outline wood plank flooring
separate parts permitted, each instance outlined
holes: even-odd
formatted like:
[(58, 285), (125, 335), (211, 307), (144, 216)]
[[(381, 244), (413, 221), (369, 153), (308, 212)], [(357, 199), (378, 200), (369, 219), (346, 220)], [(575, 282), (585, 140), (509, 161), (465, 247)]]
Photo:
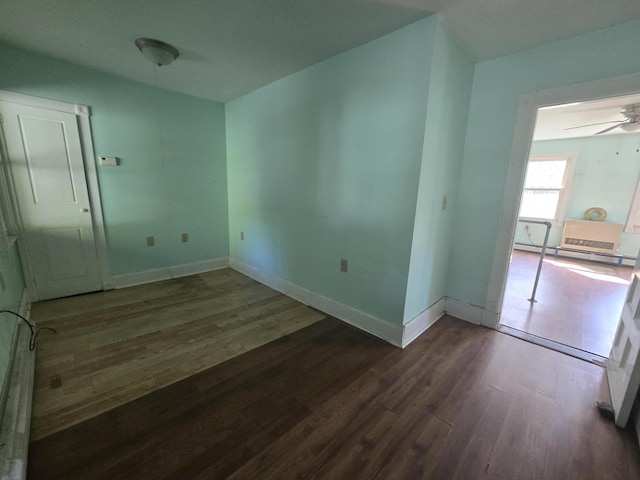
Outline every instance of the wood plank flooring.
[(539, 258), (539, 254), (514, 250), (510, 266), (501, 317), (501, 324), (572, 347), (605, 357), (609, 355), (632, 271), (631, 267), (618, 267), (601, 263), (549, 256), (545, 259), (536, 296), (537, 302), (532, 304), (526, 299), (530, 298)]
[(31, 439), (36, 440), (130, 401), (320, 320), (325, 316), (230, 269), (222, 270), (146, 285), (37, 303), (32, 306), (31, 317), (39, 327), (52, 327), (58, 331), (56, 335), (43, 331), (38, 338)]
[(640, 454), (633, 434), (600, 417), (594, 403), (602, 394), (603, 368), (446, 316), (406, 349), (397, 349), (331, 318), (324, 319), (189, 377), (31, 443), (28, 468), (30, 479), (181, 479), (483, 479), (640, 479)]

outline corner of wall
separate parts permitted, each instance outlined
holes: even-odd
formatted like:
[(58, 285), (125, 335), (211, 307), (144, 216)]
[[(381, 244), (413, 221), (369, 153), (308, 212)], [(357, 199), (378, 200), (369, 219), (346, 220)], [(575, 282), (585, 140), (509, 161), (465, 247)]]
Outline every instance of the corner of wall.
[(464, 155), (464, 140), (473, 79), (474, 64), (453, 37), (449, 35), (440, 16), (435, 23), (436, 30), (430, 67), (431, 71), (428, 88), (425, 93), (428, 97), (419, 180), (404, 313), (405, 320), (411, 318), (446, 294), (451, 246), (455, 224), (456, 199), (462, 162)]

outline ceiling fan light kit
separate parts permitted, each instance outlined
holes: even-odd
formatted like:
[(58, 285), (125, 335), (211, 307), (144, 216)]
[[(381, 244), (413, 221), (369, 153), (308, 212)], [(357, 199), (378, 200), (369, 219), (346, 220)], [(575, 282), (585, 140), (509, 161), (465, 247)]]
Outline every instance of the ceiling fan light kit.
[(637, 122), (630, 122), (620, 126), (623, 130), (631, 132), (638, 131), (640, 130), (640, 121), (635, 121)]
[(580, 128), (603, 124), (609, 124), (614, 123), (617, 125), (610, 126), (593, 134), (598, 135), (620, 128), (625, 131), (632, 132), (640, 130), (640, 103), (625, 105), (621, 110), (620, 114), (627, 118), (624, 120), (611, 121), (594, 124), (584, 125), (573, 127), (565, 128), (565, 130)]

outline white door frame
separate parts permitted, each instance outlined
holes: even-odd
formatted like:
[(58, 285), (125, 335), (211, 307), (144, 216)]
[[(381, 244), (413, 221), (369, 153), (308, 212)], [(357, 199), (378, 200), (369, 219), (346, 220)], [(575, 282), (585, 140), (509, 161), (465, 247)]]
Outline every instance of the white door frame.
[(482, 320), (482, 324), (494, 329), (498, 327), (512, 246), (517, 225), (519, 208), (535, 123), (538, 108), (547, 106), (633, 94), (640, 92), (640, 74), (631, 74), (623, 76), (537, 91), (521, 95), (519, 102), (509, 165), (503, 195), (503, 204), (498, 232), (493, 257), (492, 267)]
[[(89, 117), (90, 117), (90, 108), (84, 105), (67, 103), (0, 90), (0, 101), (74, 114), (78, 121), (86, 181), (88, 189), (96, 250), (102, 285), (103, 290), (109, 290), (114, 288), (108, 260), (106, 237), (94, 154)], [(18, 235), (18, 243), (26, 287), (33, 301), (38, 300), (34, 297), (36, 291), (27, 251), (22, 237)], [(9, 170), (5, 169), (4, 173), (10, 188), (10, 195), (17, 227), (21, 231), (22, 227), (19, 215), (15, 214), (17, 202), (14, 182)]]

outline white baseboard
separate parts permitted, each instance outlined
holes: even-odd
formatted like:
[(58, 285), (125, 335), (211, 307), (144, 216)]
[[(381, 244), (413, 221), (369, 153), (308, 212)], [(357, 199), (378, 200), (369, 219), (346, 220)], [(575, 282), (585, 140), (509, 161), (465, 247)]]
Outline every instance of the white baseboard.
[(115, 288), (121, 288), (160, 281), (197, 274), (228, 267), (229, 263), (228, 257), (222, 257), (220, 258), (180, 265), (148, 270), (134, 273), (118, 275), (112, 277)]
[(222, 268), (229, 267), (304, 304), (317, 309), (401, 348), (406, 347), (434, 324), (445, 312), (472, 323), (495, 328), (486, 318), (488, 313), (482, 308), (444, 297), (403, 326), (394, 324), (295, 284), (245, 263), (237, 259), (224, 257), (218, 259), (115, 276), (113, 278), (116, 288), (120, 288), (170, 279), (204, 272)]
[(483, 319), (485, 314), (485, 309), (450, 298), (446, 298), (445, 307), (445, 312), (450, 315), (477, 325), (484, 325)]
[(429, 328), (437, 322), (445, 313), (446, 297), (443, 297), (427, 309), (422, 312), (404, 325), (401, 345), (403, 349), (416, 339)]
[[(26, 474), (33, 392), (35, 361), (35, 352), (29, 350), (30, 336), (29, 328), (20, 320), (16, 327), (10, 365), (10, 371), (6, 378), (8, 382), (8, 393), (2, 414), (2, 425), (0, 431), (0, 479), (5, 480), (21, 480), (26, 478)], [(26, 289), (22, 295), (19, 313), (28, 319), (30, 311), (30, 303)]]
[(340, 320), (390, 343), (395, 346), (402, 348), (403, 327), (384, 320), (314, 292), (310, 292), (310, 301), (309, 305)]
[(301, 287), (274, 275), (247, 264), (234, 258), (229, 258), (229, 267), (253, 279), (306, 305), (311, 305), (311, 291)]
[[(610, 265), (617, 266), (618, 258), (610, 257), (588, 253), (573, 252), (564, 250), (560, 250), (558, 253), (558, 258), (572, 258), (581, 260), (585, 260), (603, 263)], [(514, 247), (515, 250), (525, 251), (539, 254), (541, 251), (541, 247), (523, 244), (515, 244)], [(635, 266), (635, 258), (628, 257), (624, 257), (622, 261), (622, 266)], [(554, 258), (555, 250), (553, 247), (547, 247), (545, 258)]]
[(229, 258), (230, 267), (302, 303), (313, 307), (340, 320), (386, 341), (395, 346), (402, 347), (403, 341), (403, 327), (389, 322), (324, 296), (305, 288), (299, 286), (233, 258)]

